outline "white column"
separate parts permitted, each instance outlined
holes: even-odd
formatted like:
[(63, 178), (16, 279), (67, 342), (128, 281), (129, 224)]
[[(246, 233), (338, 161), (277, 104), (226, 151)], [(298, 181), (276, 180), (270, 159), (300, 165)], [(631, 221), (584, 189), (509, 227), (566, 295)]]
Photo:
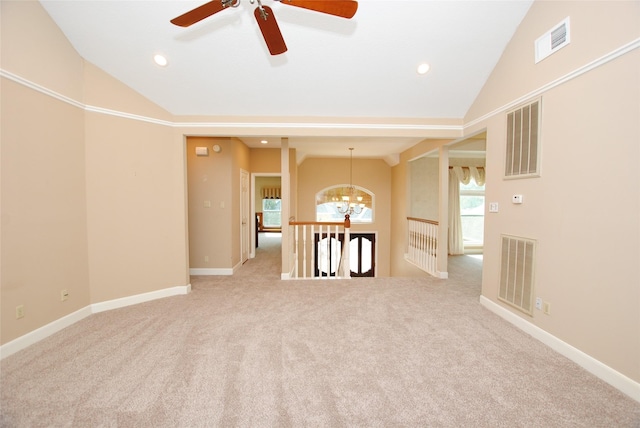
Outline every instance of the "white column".
[(444, 278), (448, 278), (448, 226), (448, 196), (449, 188), (448, 184), (449, 168), (449, 150), (448, 146), (441, 146), (439, 150), (439, 216), (438, 220), (439, 224), (438, 232), (437, 253), (437, 269), (439, 277)]
[(290, 212), (290, 188), (289, 155), (289, 145), (288, 138), (284, 137), (281, 140), (281, 206), (282, 226), (281, 255), (281, 278), (289, 278), (292, 270), (291, 262), (292, 253), (291, 251), (292, 245), (290, 241), (294, 237), (291, 237), (289, 224)]

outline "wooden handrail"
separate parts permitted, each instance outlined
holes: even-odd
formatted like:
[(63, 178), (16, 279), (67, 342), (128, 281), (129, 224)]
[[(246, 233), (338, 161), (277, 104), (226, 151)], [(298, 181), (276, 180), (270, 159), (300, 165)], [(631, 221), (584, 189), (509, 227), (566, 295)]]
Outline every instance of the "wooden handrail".
[(320, 225), (339, 226), (344, 225), (344, 222), (308, 222), (294, 221), (290, 221), (289, 224), (294, 226), (297, 225)]
[(350, 228), (350, 217), (347, 213), (347, 215), (345, 215), (345, 220), (341, 222), (319, 222), (307, 221), (309, 222), (292, 221), (290, 218), (289, 225), (293, 226), (302, 225), (310, 225), (333, 226), (340, 226), (344, 225), (345, 228)]
[(430, 220), (418, 218), (412, 217), (407, 217), (407, 220), (409, 220), (421, 222), (435, 225), (439, 225), (439, 222), (437, 221)]

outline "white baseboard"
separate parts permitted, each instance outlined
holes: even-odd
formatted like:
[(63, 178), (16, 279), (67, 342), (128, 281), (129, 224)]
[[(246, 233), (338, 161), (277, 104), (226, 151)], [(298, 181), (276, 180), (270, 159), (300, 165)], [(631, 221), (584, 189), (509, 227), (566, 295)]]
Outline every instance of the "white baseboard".
[(234, 274), (242, 267), (243, 263), (241, 262), (240, 262), (236, 264), (232, 269), (233, 274)]
[(56, 320), (0, 346), (0, 359), (7, 357), (56, 333), (95, 313), (106, 311), (171, 296), (188, 294), (191, 290), (191, 283), (184, 286), (178, 286), (146, 293), (89, 305), (77, 311)]
[(191, 285), (189, 284), (185, 286), (178, 286), (130, 296), (98, 303), (90, 305), (91, 309), (91, 313), (97, 313), (120, 308), (146, 302), (172, 296), (188, 294), (191, 290)]
[(555, 351), (571, 360), (592, 374), (616, 388), (636, 401), (640, 403), (640, 384), (594, 358), (513, 313), (484, 296), (480, 296), (480, 304), (489, 310), (546, 345)]
[(235, 269), (231, 268), (190, 268), (189, 271), (190, 275), (197, 276), (228, 276), (233, 275)]
[(65, 316), (4, 344), (0, 348), (0, 359), (7, 357), (54, 334), (71, 325), (91, 315), (92, 314), (90, 305)]
[(296, 279), (298, 278), (294, 278), (294, 275), (295, 267), (292, 267), (290, 271), (291, 272), (281, 272), (281, 280), (285, 280)]

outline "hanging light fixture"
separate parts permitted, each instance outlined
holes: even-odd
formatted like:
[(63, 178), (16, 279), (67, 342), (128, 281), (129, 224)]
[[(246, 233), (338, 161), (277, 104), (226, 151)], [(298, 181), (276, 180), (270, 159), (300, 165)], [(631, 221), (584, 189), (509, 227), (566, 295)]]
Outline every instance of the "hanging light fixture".
[(341, 200), (336, 202), (336, 208), (340, 214), (346, 214), (350, 215), (354, 214), (360, 214), (363, 210), (365, 206), (362, 196), (357, 194), (356, 190), (352, 183), (353, 161), (353, 152), (354, 148), (349, 148), (350, 152), (350, 174), (349, 185), (346, 194), (342, 195)]

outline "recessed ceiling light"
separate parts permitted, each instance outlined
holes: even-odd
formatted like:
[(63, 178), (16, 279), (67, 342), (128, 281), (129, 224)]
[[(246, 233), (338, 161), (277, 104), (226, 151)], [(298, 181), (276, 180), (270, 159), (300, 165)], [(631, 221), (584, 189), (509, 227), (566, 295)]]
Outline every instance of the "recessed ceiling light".
[(266, 144), (269, 142), (266, 140), (261, 140), (261, 144)]
[(423, 63), (419, 65), (417, 69), (418, 74), (422, 74), (421, 75), (425, 74), (429, 71), (430, 67), (431, 66), (427, 63)]
[(159, 66), (163, 67), (167, 66), (168, 62), (168, 61), (166, 57), (160, 54), (156, 54), (153, 58), (155, 63)]

